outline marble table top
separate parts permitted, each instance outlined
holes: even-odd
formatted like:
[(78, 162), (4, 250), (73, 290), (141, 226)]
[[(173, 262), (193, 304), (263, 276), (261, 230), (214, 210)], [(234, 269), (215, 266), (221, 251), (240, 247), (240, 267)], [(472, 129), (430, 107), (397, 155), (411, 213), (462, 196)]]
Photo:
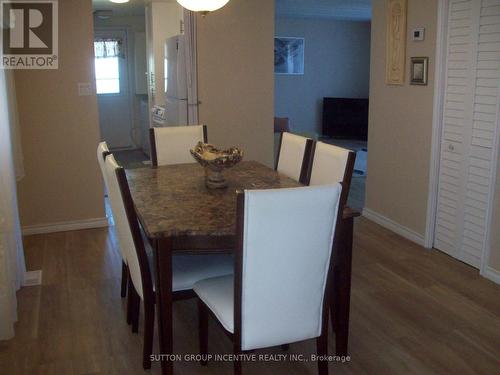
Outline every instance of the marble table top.
[(126, 173), (131, 193), (139, 219), (149, 239), (165, 237), (192, 236), (234, 236), (236, 230), (235, 226), (236, 216), (236, 192), (248, 189), (260, 189), (300, 187), (300, 183), (281, 174), (255, 161), (243, 161), (234, 167), (224, 171), (224, 175), (228, 183), (228, 188), (216, 190), (208, 190), (205, 185), (205, 170), (196, 163), (127, 170)]

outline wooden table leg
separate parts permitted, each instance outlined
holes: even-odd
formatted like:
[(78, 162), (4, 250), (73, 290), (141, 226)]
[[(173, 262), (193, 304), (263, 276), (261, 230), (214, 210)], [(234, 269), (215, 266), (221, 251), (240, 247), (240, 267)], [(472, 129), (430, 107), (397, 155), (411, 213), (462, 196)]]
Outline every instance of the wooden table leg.
[[(173, 352), (173, 325), (172, 302), (172, 241), (168, 238), (163, 238), (154, 240), (156, 279), (156, 299), (159, 340), (160, 355), (171, 355)], [(170, 359), (162, 358), (161, 365), (162, 375), (173, 375), (173, 363)]]
[(336, 355), (341, 356), (348, 355), (349, 316), (350, 304), (351, 278), (352, 258), (353, 228), (354, 220), (352, 217), (342, 220), (341, 226), (336, 247), (336, 251), (333, 278), (334, 297), (331, 306), (331, 313), (332, 325), (335, 332), (336, 348)]

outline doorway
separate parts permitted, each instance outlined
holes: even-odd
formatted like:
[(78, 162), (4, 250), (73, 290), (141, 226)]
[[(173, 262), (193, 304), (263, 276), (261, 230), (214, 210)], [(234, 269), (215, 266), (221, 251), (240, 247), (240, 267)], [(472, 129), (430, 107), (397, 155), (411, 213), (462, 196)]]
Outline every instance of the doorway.
[(95, 59), (93, 63), (95, 71), (95, 86), (98, 100), (101, 140), (106, 142), (120, 164), (127, 168), (136, 168), (143, 167), (149, 158), (145, 152), (145, 146), (149, 144), (149, 117), (147, 85), (146, 23), (145, 14), (145, 4), (141, 1), (118, 4), (107, 1), (93, 0), (94, 38)]
[(101, 134), (101, 140), (106, 141), (108, 146), (125, 168), (139, 168), (148, 164), (149, 156), (149, 128), (155, 124), (153, 114), (156, 108), (165, 108), (166, 104), (164, 89), (164, 71), (165, 43), (168, 38), (181, 34), (189, 28), (184, 26), (184, 10), (177, 2), (153, 1), (132, 1), (124, 3), (115, 3), (105, 0), (93, 0), (94, 28), (96, 55), (95, 63), (96, 73), (96, 88), (98, 97)]
[(133, 144), (131, 133), (133, 125), (132, 120), (129, 80), (129, 55), (126, 47), (128, 38), (126, 30), (112, 29), (101, 29), (95, 31), (94, 38), (95, 59), (96, 91), (98, 99), (100, 128), (102, 140), (104, 138), (111, 149), (121, 149), (132, 148)]
[(275, 97), (275, 158), (279, 147), (280, 131), (287, 131), (356, 152), (356, 162), (349, 197), (349, 206), (358, 209), (364, 208), (365, 194), (365, 184), (367, 173), (369, 91), (370, 69), (371, 17), (371, 0), (361, 1), (356, 12), (352, 12), (349, 0), (332, 1), (328, 5), (318, 6), (317, 2), (305, 2), (299, 7), (292, 2), (276, 0), (276, 13), (274, 47), (275, 51), (274, 67)]

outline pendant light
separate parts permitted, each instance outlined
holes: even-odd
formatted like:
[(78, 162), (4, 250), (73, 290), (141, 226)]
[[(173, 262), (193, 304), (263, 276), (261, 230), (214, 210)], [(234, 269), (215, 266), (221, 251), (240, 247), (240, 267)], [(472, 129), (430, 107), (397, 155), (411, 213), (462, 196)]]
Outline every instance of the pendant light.
[(226, 5), (230, 0), (176, 0), (180, 5), (189, 10), (195, 12), (199, 12), (204, 15), (208, 13), (219, 9)]

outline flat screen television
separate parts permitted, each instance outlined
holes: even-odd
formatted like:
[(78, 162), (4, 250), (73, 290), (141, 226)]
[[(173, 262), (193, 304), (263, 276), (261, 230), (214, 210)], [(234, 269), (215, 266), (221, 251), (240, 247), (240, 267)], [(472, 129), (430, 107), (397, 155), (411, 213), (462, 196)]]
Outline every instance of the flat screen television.
[(329, 98), (325, 97), (323, 101), (323, 115), (322, 132), (324, 136), (335, 138), (367, 140), (368, 132), (368, 117), (369, 99)]

